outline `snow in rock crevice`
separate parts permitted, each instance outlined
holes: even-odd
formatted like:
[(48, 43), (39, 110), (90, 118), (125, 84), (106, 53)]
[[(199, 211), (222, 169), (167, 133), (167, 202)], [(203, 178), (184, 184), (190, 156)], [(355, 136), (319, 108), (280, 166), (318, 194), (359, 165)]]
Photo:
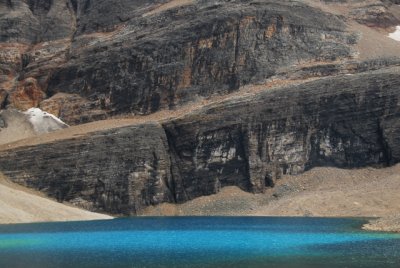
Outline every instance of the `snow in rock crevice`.
[(68, 125), (66, 124), (61, 120), (55, 116), (49, 113), (45, 112), (38, 108), (31, 108), (24, 112), (24, 113), (27, 117), (29, 121), (32, 125), (35, 132), (38, 133), (46, 133), (64, 128), (68, 127)]
[(397, 26), (395, 31), (394, 32), (389, 34), (389, 37), (394, 40), (399, 41), (400, 41), (400, 26)]

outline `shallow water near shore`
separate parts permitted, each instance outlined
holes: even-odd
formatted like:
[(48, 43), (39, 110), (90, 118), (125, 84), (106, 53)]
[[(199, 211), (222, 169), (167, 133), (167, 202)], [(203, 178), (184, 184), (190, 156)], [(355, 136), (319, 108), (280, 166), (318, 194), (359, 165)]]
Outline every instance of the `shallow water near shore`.
[(400, 234), (368, 232), (360, 229), (365, 219), (320, 218), (254, 217), (149, 217), (147, 218), (129, 218), (99, 221), (5, 225), (0, 225), (0, 267), (58, 267), (62, 268), (99, 267), (297, 267), (400, 267)]

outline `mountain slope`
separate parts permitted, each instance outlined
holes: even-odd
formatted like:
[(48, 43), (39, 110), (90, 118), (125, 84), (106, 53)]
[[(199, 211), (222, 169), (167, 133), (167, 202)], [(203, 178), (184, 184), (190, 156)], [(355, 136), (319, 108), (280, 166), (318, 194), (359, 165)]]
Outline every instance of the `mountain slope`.
[[(400, 22), (400, 8), (394, 0), (335, 0), (279, 1), (263, 0), (209, 1), (205, 0), (109, 1), (68, 0), (40, 1), (11, 0), (0, 4), (0, 48), (0, 108), (26, 109), (38, 107), (76, 126), (12, 143), (0, 139), (0, 170), (16, 183), (39, 190), (60, 202), (67, 201), (89, 210), (116, 214), (137, 215), (149, 207), (165, 203), (177, 204), (220, 192), (224, 187), (235, 186), (252, 193), (268, 192), (278, 186), (282, 177), (299, 174), (316, 167), (364, 168), (393, 166), (400, 161), (400, 79), (399, 43), (388, 36)], [(7, 133), (10, 122), (0, 117), (1, 134)]]
[(67, 221), (90, 220), (111, 219), (112, 217), (105, 215), (94, 213), (56, 202), (40, 196), (33, 191), (29, 191), (20, 186), (14, 184), (6, 180), (3, 175), (0, 174), (0, 224), (21, 223), (48, 221)]
[[(26, 140), (21, 148), (18, 144), (4, 146), (4, 151), (0, 152), (0, 169), (15, 182), (41, 190), (59, 201), (68, 201), (95, 211), (129, 215), (138, 213), (145, 207), (165, 202), (180, 203), (205, 195), (217, 193), (223, 187), (235, 185), (249, 192), (263, 192), (274, 185), (284, 175), (296, 175), (314, 167), (327, 166), (354, 168), (369, 166), (387, 166), (400, 162), (400, 149), (398, 119), (400, 115), (400, 85), (399, 66), (349, 75), (340, 75), (272, 88), (265, 87), (255, 92), (208, 104), (179, 117), (158, 121), (125, 121), (125, 126), (115, 127), (107, 126), (108, 121), (79, 126), (42, 137), (31, 144)], [(90, 126), (102, 127), (93, 132)]]

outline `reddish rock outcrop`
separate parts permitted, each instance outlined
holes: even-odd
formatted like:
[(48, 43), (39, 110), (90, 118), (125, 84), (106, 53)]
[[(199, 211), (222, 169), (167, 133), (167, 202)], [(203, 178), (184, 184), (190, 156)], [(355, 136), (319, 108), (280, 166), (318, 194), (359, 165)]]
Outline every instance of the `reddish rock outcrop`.
[(21, 82), (20, 82), (15, 91), (11, 92), (9, 96), (9, 101), (10, 105), (20, 110), (26, 110), (33, 107), (38, 107), (39, 103), (45, 99), (46, 95), (41, 89), (36, 79), (32, 78), (28, 78)]

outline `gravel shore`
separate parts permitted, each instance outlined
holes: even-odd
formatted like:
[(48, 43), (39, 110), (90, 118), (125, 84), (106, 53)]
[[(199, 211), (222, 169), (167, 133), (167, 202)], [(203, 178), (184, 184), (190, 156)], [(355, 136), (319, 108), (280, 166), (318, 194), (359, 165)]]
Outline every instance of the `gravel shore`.
[(400, 231), (400, 197), (398, 193), (400, 186), (400, 164), (392, 167), (384, 168), (342, 169), (326, 167), (316, 168), (297, 176), (287, 176), (277, 181), (276, 186), (262, 194), (253, 194), (245, 192), (236, 187), (225, 187), (217, 194), (198, 198), (182, 204), (162, 204), (154, 207), (150, 207), (144, 211), (142, 215), (175, 216), (193, 215), (197, 216), (214, 215), (239, 216), (302, 216), (325, 217), (361, 217), (378, 218), (365, 225), (363, 229), (377, 231)]

